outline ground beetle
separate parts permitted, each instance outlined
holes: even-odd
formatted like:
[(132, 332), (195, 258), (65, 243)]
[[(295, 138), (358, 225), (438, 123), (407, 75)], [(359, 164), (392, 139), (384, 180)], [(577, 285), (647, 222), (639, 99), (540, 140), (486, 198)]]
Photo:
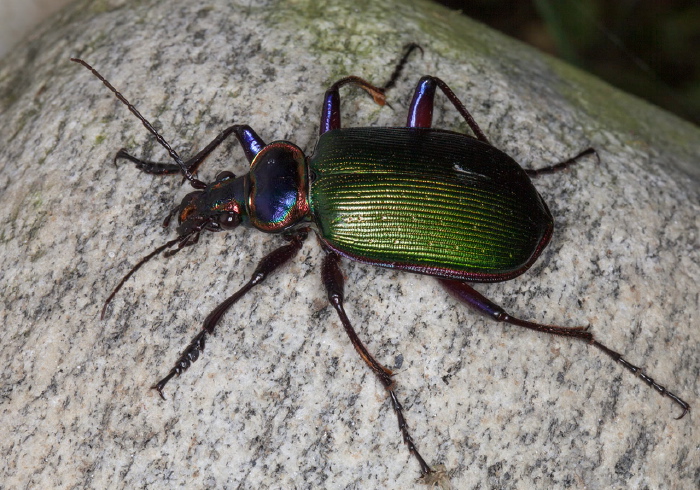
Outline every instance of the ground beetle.
[[(596, 155), (591, 148), (562, 163), (537, 170), (524, 170), (509, 156), (492, 146), (463, 104), (442, 79), (424, 75), (417, 84), (408, 114), (407, 128), (341, 128), (339, 88), (354, 84), (369, 93), (379, 105), (385, 105), (385, 91), (394, 85), (410, 53), (419, 46), (410, 44), (387, 83), (381, 88), (353, 75), (336, 81), (325, 94), (321, 115), (319, 140), (312, 156), (307, 158), (299, 147), (285, 140), (266, 144), (248, 125), (232, 125), (194, 156), (185, 162), (134, 106), (84, 60), (71, 59), (85, 66), (118, 97), (167, 151), (176, 164), (143, 161), (120, 149), (115, 158), (131, 160), (140, 170), (152, 174), (183, 174), (195, 189), (165, 218), (165, 227), (176, 214), (178, 236), (147, 255), (130, 270), (109, 296), (101, 313), (130, 276), (151, 258), (163, 252), (168, 256), (198, 241), (201, 232), (230, 230), (241, 225), (280, 235), (288, 242), (262, 258), (249, 281), (208, 315), (198, 333), (167, 375), (152, 387), (162, 395), (167, 381), (189, 368), (204, 348), (205, 340), (228, 309), (267, 276), (294, 257), (311, 230), (315, 233), (325, 253), (321, 274), (328, 297), (355, 349), (388, 391), (404, 441), (419, 463), (424, 482), (437, 477), (418, 451), (409, 431), (395, 388), (393, 372), (375, 360), (358, 337), (343, 307), (344, 278), (339, 266), (340, 256), (361, 262), (433, 276), (460, 301), (496, 320), (550, 334), (580, 339), (601, 350), (661, 394), (669, 397), (683, 409), (679, 419), (689, 411), (689, 404), (659, 384), (617, 352), (598, 342), (587, 328), (545, 325), (516, 318), (473, 289), (468, 283), (508, 281), (530, 268), (552, 237), (553, 217), (529, 177), (562, 170), (584, 155)], [(194, 177), (199, 165), (219, 144), (232, 134), (238, 139), (251, 166), (248, 174), (236, 178), (230, 171), (222, 172), (208, 185)], [(438, 87), (470, 126), (474, 136), (432, 128), (433, 100)]]

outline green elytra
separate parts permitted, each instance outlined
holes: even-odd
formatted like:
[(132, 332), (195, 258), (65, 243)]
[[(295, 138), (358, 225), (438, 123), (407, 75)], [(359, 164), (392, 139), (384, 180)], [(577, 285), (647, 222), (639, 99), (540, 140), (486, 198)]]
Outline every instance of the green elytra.
[(413, 128), (344, 128), (323, 133), (308, 164), (312, 179), (309, 195), (310, 207), (323, 240), (336, 251), (360, 261), (435, 275), (484, 282), (495, 276), (498, 280), (521, 274), (537, 256), (551, 236), (553, 221), (549, 210), (523, 169), (507, 155), (482, 142), (458, 133), (433, 129)]

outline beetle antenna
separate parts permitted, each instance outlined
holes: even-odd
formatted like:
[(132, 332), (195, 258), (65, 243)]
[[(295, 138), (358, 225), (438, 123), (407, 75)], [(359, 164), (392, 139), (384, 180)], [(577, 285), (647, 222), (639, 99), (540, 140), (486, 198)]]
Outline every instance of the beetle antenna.
[(179, 155), (157, 131), (147, 119), (118, 91), (95, 69), (89, 64), (83, 60), (78, 58), (70, 58), (71, 61), (81, 64), (86, 68), (106, 86), (142, 123), (149, 132), (154, 135), (159, 144), (165, 148), (171, 157), (177, 164), (181, 168), (182, 172), (185, 177), (195, 189), (204, 189), (206, 184), (194, 177), (182, 160)]
[(155, 256), (179, 243), (185, 243), (193, 234), (199, 231), (195, 231), (183, 236), (179, 236), (158, 247), (139, 261), (122, 279), (107, 298), (104, 304), (101, 312), (100, 319), (104, 319), (106, 308), (125, 283), (134, 273)]

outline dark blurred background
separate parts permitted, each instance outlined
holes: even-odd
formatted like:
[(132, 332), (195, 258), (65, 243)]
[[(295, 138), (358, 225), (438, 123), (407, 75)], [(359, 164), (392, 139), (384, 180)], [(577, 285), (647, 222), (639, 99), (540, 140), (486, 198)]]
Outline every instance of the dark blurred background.
[(437, 2), (486, 24), (493, 28), (558, 57), (605, 80), (623, 90), (643, 98), (700, 126), (700, 0), (436, 0)]

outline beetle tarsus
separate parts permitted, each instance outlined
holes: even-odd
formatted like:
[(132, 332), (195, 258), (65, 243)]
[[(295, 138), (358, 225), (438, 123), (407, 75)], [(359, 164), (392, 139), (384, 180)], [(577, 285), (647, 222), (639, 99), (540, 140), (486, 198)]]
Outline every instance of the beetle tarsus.
[(579, 160), (589, 155), (593, 155), (597, 158), (597, 162), (600, 163), (600, 157), (595, 149), (589, 147), (573, 157), (559, 163), (537, 169), (524, 169), (526, 173), (529, 177), (534, 178), (544, 175), (550, 174), (565, 170), (574, 164), (578, 163)]
[(416, 49), (420, 50), (422, 56), (424, 53), (423, 48), (416, 43), (411, 43), (405, 46), (403, 54), (396, 66), (393, 72), (387, 81), (382, 87), (384, 91), (386, 91), (394, 87), (396, 82), (401, 75), (402, 72), (409, 57)]
[(392, 389), (388, 389), (393, 408), (398, 420), (398, 425), (403, 437), (403, 441), (408, 447), (410, 453), (418, 460), (422, 478), (429, 474), (433, 473), (432, 469), (426, 462), (420, 454), (409, 432), (407, 423), (403, 413), (403, 407), (399, 401), (394, 390)]
[(136, 168), (145, 173), (153, 175), (165, 175), (178, 174), (181, 170), (176, 164), (155, 162), (142, 160), (132, 155), (125, 150), (127, 149), (121, 148), (116, 154), (113, 161), (116, 166), (118, 160), (122, 159), (127, 160), (135, 164)]
[(165, 377), (154, 385), (153, 388), (157, 390), (164, 400), (163, 388), (175, 375), (179, 376), (183, 372), (187, 370), (199, 357), (200, 353), (204, 350), (207, 330), (202, 330), (196, 335), (175, 363), (175, 365)]
[(690, 405), (668, 389), (658, 383), (641, 369), (641, 368), (630, 363), (619, 353), (593, 339), (590, 343), (602, 351), (614, 360), (620, 364), (633, 374), (638, 377), (662, 396), (668, 397), (682, 408), (683, 412), (679, 417), (675, 417), (677, 420), (682, 418), (690, 411)]
[(160, 397), (164, 400), (166, 400), (163, 390), (164, 387), (171, 378), (178, 374), (176, 370), (172, 369), (167, 376), (151, 387), (151, 389), (155, 389), (159, 394)]

